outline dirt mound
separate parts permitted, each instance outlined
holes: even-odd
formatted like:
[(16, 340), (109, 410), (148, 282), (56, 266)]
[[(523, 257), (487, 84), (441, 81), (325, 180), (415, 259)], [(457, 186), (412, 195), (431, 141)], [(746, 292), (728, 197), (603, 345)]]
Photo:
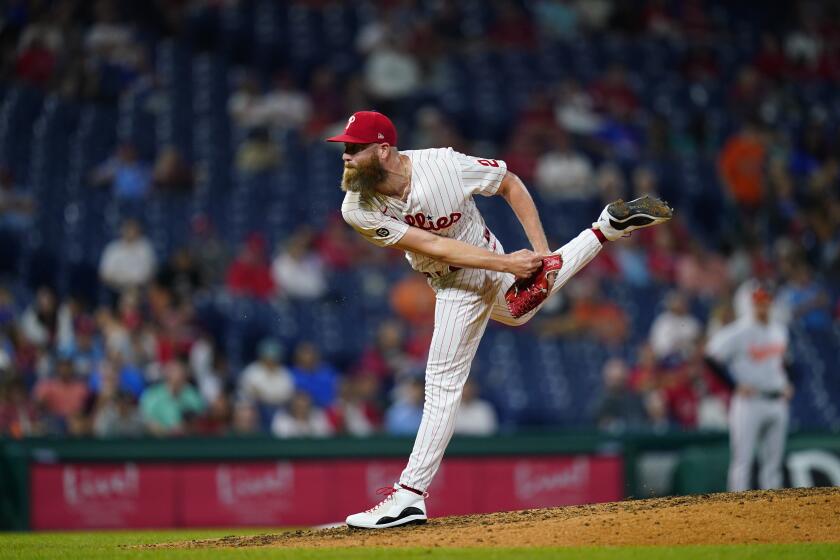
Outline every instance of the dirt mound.
[(319, 548), (324, 547), (489, 547), (534, 546), (731, 544), (745, 543), (840, 542), (840, 488), (809, 488), (771, 491), (757, 491), (629, 501), (612, 503), (433, 519), (424, 525), (376, 531), (354, 530), (339, 528), (249, 536), (235, 536), (163, 545), (177, 548), (266, 546)]

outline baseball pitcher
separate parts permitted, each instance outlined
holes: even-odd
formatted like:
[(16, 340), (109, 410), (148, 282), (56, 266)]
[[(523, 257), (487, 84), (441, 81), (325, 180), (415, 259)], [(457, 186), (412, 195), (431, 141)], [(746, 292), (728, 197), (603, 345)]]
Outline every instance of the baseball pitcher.
[[(371, 509), (348, 517), (347, 525), (358, 528), (385, 528), (427, 521), (425, 496), (453, 433), (454, 422), (463, 387), (482, 335), (490, 318), (508, 325), (521, 325), (528, 321), (545, 301), (598, 254), (603, 244), (629, 234), (633, 230), (670, 220), (673, 211), (657, 198), (645, 197), (629, 202), (619, 200), (608, 205), (595, 223), (557, 251), (550, 251), (534, 202), (520, 179), (506, 168), (505, 161), (467, 156), (450, 148), (398, 151), (396, 128), (384, 114), (364, 110), (349, 117), (344, 133), (327, 140), (344, 143), (342, 189), (346, 192), (341, 211), (346, 222), (373, 244), (403, 249), (412, 268), (424, 274), (436, 295), (434, 330), (425, 375), (425, 399), (422, 420), (408, 464), (393, 488), (386, 488), (384, 500)], [(485, 223), (474, 202), (472, 196), (503, 196), (517, 216), (533, 248), (508, 253)]]

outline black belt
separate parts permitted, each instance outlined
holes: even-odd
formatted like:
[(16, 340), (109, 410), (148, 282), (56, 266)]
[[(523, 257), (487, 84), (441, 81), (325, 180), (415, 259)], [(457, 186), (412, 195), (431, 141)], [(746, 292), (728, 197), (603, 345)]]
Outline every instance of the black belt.
[(785, 394), (781, 391), (763, 391), (758, 393), (759, 397), (767, 399), (781, 399)]
[(423, 274), (428, 278), (439, 278), (448, 274), (456, 271), (461, 270), (461, 267), (447, 266), (446, 269), (440, 272), (424, 272)]

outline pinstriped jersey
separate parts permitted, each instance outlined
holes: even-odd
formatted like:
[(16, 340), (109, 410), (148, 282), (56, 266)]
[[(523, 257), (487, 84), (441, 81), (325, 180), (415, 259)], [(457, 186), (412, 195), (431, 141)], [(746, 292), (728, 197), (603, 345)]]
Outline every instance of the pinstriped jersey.
[[(496, 194), (506, 173), (506, 165), (504, 161), (471, 157), (455, 151), (451, 148), (412, 150), (399, 152), (410, 158), (412, 169), (410, 190), (405, 201), (386, 196), (381, 202), (360, 200), (359, 193), (347, 192), (342, 205), (342, 214), (345, 221), (369, 241), (379, 246), (390, 246), (399, 241), (412, 226), (426, 230), (434, 234), (455, 239), (476, 246), (491, 248), (489, 231), (472, 197), (477, 194), (488, 196)], [(406, 256), (412, 267), (419, 272), (442, 273), (448, 270), (447, 265), (424, 255), (407, 251)]]

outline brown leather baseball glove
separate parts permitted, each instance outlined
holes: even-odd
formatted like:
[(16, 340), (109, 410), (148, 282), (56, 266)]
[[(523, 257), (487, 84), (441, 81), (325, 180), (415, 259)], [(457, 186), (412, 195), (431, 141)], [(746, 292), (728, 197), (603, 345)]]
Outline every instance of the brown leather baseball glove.
[(530, 278), (518, 280), (507, 290), (505, 297), (509, 310), (514, 318), (518, 318), (526, 314), (535, 308), (547, 298), (551, 289), (547, 274), (561, 269), (563, 264), (562, 255), (554, 254), (543, 258), (543, 266)]

